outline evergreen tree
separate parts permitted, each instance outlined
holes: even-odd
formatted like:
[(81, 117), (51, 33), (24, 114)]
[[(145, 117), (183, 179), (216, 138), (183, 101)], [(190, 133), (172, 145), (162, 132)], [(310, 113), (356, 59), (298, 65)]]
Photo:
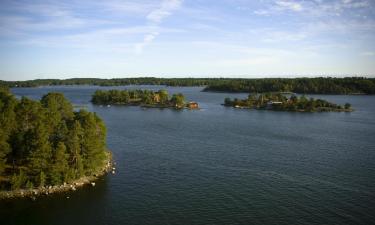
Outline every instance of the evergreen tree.
[(68, 162), (68, 155), (66, 151), (66, 147), (64, 143), (63, 142), (59, 142), (55, 151), (54, 152), (53, 162), (50, 175), (52, 184), (60, 184), (65, 181), (66, 181), (66, 177), (65, 174), (66, 174), (69, 167)]
[(39, 123), (33, 131), (33, 133), (31, 141), (31, 150), (30, 154), (28, 158), (30, 170), (31, 175), (37, 175), (42, 173), (46, 176), (48, 174), (44, 174), (45, 170), (47, 172), (50, 167), (52, 156), (52, 151), (48, 135), (47, 130), (42, 123)]

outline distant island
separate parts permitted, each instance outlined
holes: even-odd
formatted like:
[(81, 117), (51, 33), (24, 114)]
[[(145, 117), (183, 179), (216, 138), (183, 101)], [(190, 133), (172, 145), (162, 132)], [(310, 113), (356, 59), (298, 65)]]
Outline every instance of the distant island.
[(325, 100), (311, 98), (309, 99), (304, 96), (299, 97), (295, 95), (292, 95), (288, 98), (280, 93), (266, 93), (262, 94), (250, 94), (247, 99), (236, 99), (232, 100), (229, 98), (224, 99), (224, 106), (232, 107), (237, 108), (258, 109), (271, 110), (281, 111), (304, 112), (327, 112), (331, 111), (338, 112), (349, 112), (353, 111), (350, 104), (348, 102), (343, 106), (332, 103)]
[(190, 102), (186, 103), (184, 95), (180, 93), (174, 94), (170, 98), (168, 91), (164, 90), (160, 90), (156, 92), (149, 90), (109, 90), (105, 91), (101, 90), (97, 90), (92, 96), (92, 103), (99, 105), (117, 105), (134, 106), (138, 106), (154, 108), (168, 108), (181, 109), (185, 108), (194, 109), (198, 109), (198, 104), (195, 102)]
[(304, 78), (267, 78), (255, 79), (233, 78), (166, 78), (144, 77), (138, 78), (119, 78), (109, 79), (87, 78), (75, 78), (62, 80), (58, 79), (41, 79), (25, 81), (0, 81), (0, 86), (6, 86), (11, 88), (18, 87), (32, 87), (56, 85), (87, 85), (110, 86), (139, 85), (155, 85), (178, 86), (205, 86), (204, 91), (221, 92), (235, 92), (254, 93), (277, 92), (290, 92), (302, 94), (375, 94), (375, 78), (355, 77), (346, 77), (342, 78), (326, 77)]
[(104, 123), (96, 114), (82, 110), (75, 112), (71, 103), (60, 93), (49, 93), (43, 96), (41, 100), (37, 101), (24, 97), (17, 99), (5, 88), (0, 88), (0, 198), (31, 197), (38, 195), (64, 191), (73, 190), (77, 187), (91, 182), (111, 168), (111, 154), (106, 148), (106, 128)]

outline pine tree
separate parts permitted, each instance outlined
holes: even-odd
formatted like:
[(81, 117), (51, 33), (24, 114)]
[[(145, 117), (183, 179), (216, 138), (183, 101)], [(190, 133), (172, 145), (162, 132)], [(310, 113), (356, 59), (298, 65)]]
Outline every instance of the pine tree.
[(68, 139), (66, 143), (67, 150), (69, 155), (69, 160), (68, 160), (73, 169), (74, 173), (70, 174), (69, 178), (82, 176), (84, 172), (83, 169), (83, 165), (81, 153), (81, 144), (80, 137), (82, 137), (82, 128), (79, 122), (80, 121), (74, 121), (74, 122), (70, 130), (68, 135)]
[(29, 163), (30, 171), (32, 175), (37, 175), (43, 173), (49, 169), (52, 157), (52, 153), (51, 146), (49, 142), (49, 137), (46, 129), (43, 123), (38, 123), (36, 127), (33, 131), (32, 139), (31, 144), (31, 152), (28, 158)]
[(65, 182), (65, 175), (68, 169), (68, 156), (66, 152), (66, 147), (64, 143), (63, 142), (59, 142), (56, 149), (54, 153), (53, 162), (53, 163), (50, 175), (52, 184), (56, 185), (57, 184), (61, 184), (64, 180)]
[(81, 122), (83, 130), (82, 148), (82, 152), (84, 168), (87, 174), (93, 173), (98, 166), (102, 164), (105, 154), (104, 150), (105, 148), (105, 129), (104, 125), (100, 119), (95, 115), (91, 113), (82, 110), (78, 114), (77, 112), (77, 117)]

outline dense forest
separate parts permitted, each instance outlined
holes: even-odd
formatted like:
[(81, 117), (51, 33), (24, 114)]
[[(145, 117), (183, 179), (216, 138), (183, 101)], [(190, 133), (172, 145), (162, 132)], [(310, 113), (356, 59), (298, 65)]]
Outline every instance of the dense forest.
[(110, 104), (119, 105), (139, 105), (147, 107), (165, 107), (178, 108), (178, 109), (186, 107), (185, 96), (180, 93), (171, 95), (173, 96), (169, 98), (169, 93), (165, 90), (160, 90), (156, 92), (149, 90), (111, 90), (105, 91), (101, 90), (97, 90), (93, 95), (91, 100), (94, 104), (105, 105), (112, 105)]
[(103, 167), (108, 155), (106, 148), (106, 128), (101, 119), (93, 113), (82, 110), (77, 112), (73, 110), (72, 104), (60, 93), (50, 93), (42, 97), (39, 102), (25, 97), (17, 99), (5, 88), (0, 88), (0, 188), (4, 190), (25, 188), (42, 187), (48, 185), (56, 185), (72, 181), (83, 176), (94, 174)]
[(306, 78), (284, 79), (275, 79), (271, 78), (267, 79), (249, 79), (227, 80), (219, 81), (209, 84), (203, 91), (232, 92), (261, 93), (270, 92), (288, 92), (306, 94), (375, 94), (375, 78), (352, 78)]
[(108, 79), (86, 78), (76, 78), (63, 80), (55, 79), (44, 79), (25, 81), (0, 81), (0, 85), (4, 85), (10, 87), (31, 87), (53, 85), (90, 85), (109, 86), (132, 85), (156, 85), (179, 86), (208, 86), (203, 90), (208, 91), (235, 92), (260, 93), (269, 92), (289, 92), (311, 94), (375, 94), (375, 78), (354, 77), (338, 78), (325, 77), (309, 78), (274, 78), (252, 79), (220, 78), (163, 78), (146, 77), (142, 78), (128, 78)]
[(338, 111), (336, 112), (345, 111), (347, 112), (352, 111), (351, 104), (347, 103), (343, 106), (331, 103), (325, 100), (311, 98), (309, 99), (304, 96), (300, 96), (292, 95), (288, 98), (280, 93), (267, 93), (263, 94), (250, 94), (247, 99), (236, 99), (232, 100), (229, 98), (224, 99), (224, 105), (237, 108), (261, 109), (283, 111), (308, 112)]
[(39, 86), (60, 85), (86, 85), (109, 86), (137, 85), (156, 85), (179, 86), (204, 86), (217, 79), (203, 78), (165, 78), (143, 77), (138, 78), (119, 78), (109, 79), (87, 78), (75, 78), (62, 80), (58, 79), (41, 79), (25, 81), (0, 81), (0, 85), (5, 85), (9, 87), (35, 87)]

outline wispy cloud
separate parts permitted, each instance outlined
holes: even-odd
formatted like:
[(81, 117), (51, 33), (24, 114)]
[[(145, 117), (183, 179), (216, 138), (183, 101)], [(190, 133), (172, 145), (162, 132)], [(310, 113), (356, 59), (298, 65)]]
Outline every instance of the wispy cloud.
[[(151, 11), (146, 17), (146, 18), (151, 24), (155, 25), (159, 25), (163, 20), (164, 19), (169, 16), (182, 5), (182, 0), (163, 0), (163, 1), (160, 6), (156, 9)], [(152, 42), (160, 33), (160, 31), (152, 31), (144, 36), (142, 42), (135, 45), (135, 52), (136, 54), (140, 54), (142, 53), (144, 48)]]
[(275, 2), (276, 4), (279, 8), (280, 9), (285, 9), (298, 12), (303, 10), (303, 7), (301, 3), (294, 1), (279, 0)]

